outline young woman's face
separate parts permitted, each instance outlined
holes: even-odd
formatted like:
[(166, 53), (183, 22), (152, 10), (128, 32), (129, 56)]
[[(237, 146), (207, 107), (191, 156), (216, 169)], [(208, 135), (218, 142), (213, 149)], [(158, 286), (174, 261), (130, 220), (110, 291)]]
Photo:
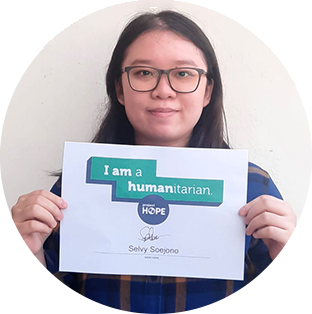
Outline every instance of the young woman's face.
[[(187, 144), (190, 138), (194, 127), (200, 118), (203, 108), (209, 104), (213, 86), (212, 84), (207, 85), (207, 79), (205, 75), (201, 75), (200, 83), (196, 91), (192, 93), (179, 93), (174, 91), (170, 86), (166, 75), (162, 75), (157, 88), (152, 91), (146, 92), (141, 92), (135, 91), (130, 87), (126, 73), (122, 73), (121, 86), (116, 87), (118, 100), (125, 108), (127, 116), (135, 131), (135, 143), (141, 145), (176, 146), (184, 147)], [(169, 31), (152, 31), (142, 35), (131, 44), (127, 50), (125, 58), (122, 64), (122, 68), (133, 66), (147, 66), (165, 70), (180, 67), (187, 67), (198, 68), (208, 71), (207, 66), (202, 53), (193, 43)], [(150, 75), (148, 72), (139, 73), (145, 77)], [(181, 72), (178, 76), (186, 74)]]

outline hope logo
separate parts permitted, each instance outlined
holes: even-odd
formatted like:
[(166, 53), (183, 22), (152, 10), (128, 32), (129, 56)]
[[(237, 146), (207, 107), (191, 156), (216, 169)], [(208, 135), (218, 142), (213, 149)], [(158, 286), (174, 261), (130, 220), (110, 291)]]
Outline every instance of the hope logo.
[(169, 207), (168, 202), (161, 197), (162, 196), (154, 195), (149, 195), (140, 200), (140, 201), (138, 205), (138, 213), (140, 218), (146, 223), (151, 225), (155, 225), (160, 224), (166, 220), (169, 214)]

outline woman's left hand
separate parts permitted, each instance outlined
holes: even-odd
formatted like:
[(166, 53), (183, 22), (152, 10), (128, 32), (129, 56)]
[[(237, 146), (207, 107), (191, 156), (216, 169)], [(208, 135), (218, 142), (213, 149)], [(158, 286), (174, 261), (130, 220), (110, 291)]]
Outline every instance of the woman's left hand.
[(261, 238), (269, 250), (270, 257), (273, 259), (277, 256), (286, 244), (295, 228), (297, 219), (296, 215), (293, 211), (290, 204), (284, 201), (269, 195), (262, 195), (248, 203), (239, 210), (239, 215), (245, 217), (245, 222), (248, 226), (246, 229), (246, 234), (251, 235), (255, 238)]

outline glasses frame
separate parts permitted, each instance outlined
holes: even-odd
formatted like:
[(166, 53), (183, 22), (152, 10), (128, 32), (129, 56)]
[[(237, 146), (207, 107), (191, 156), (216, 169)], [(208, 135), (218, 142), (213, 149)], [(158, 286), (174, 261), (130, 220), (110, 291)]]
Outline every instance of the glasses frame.
[[(137, 92), (149, 92), (155, 90), (157, 87), (163, 74), (166, 74), (169, 84), (172, 90), (178, 93), (192, 93), (196, 91), (200, 83), (203, 73), (210, 82), (210, 78), (208, 77), (208, 73), (202, 69), (198, 68), (188, 67), (179, 67), (166, 70), (158, 69), (153, 67), (145, 66), (130, 66), (122, 69), (122, 73), (126, 72), (127, 74), (128, 81), (131, 88), (133, 90)], [(180, 69), (187, 69), (196, 70), (199, 74), (198, 82), (195, 88), (191, 91), (183, 92), (185, 91), (179, 91), (174, 88), (173, 87), (171, 83), (169, 75), (170, 75), (171, 71), (175, 70), (179, 70)], [(152, 69), (157, 71), (159, 75), (158, 76), (157, 82), (154, 88), (147, 90), (138, 90), (134, 88), (131, 84), (131, 82), (129, 72), (135, 68), (143, 68)]]

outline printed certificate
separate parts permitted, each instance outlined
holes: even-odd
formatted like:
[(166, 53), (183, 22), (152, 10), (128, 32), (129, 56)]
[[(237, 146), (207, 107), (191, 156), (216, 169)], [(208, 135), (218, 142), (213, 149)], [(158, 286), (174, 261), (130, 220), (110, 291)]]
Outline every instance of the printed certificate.
[(60, 271), (91, 273), (166, 276), (243, 280), (244, 268), (245, 228), (244, 219), (238, 215), (238, 211), (246, 202), (248, 163), (247, 151), (241, 150), (182, 148), (97, 144), (65, 142), (62, 182), (62, 196), (68, 204), (60, 229)]

